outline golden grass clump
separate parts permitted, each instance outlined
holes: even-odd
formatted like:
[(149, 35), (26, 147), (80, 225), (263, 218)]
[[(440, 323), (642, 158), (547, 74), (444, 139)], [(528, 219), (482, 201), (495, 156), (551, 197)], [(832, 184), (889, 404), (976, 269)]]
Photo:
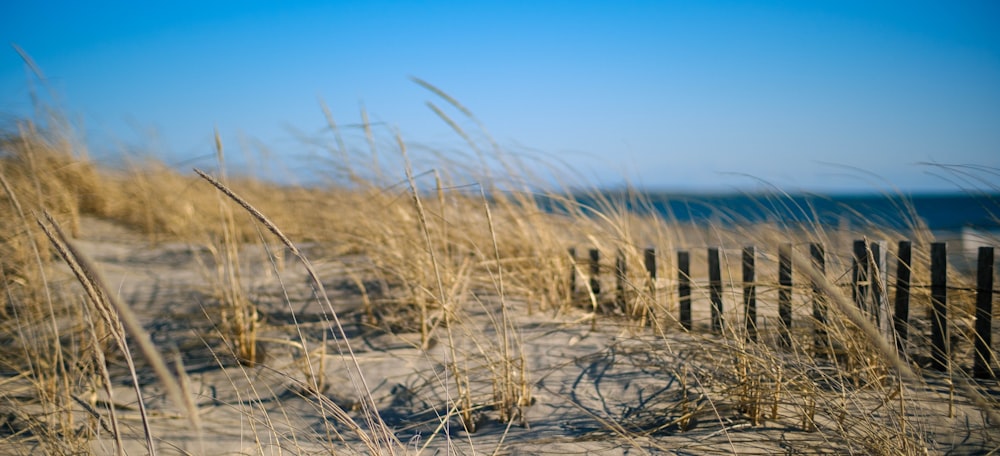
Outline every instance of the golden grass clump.
[[(945, 373), (926, 370), (926, 357), (896, 350), (891, 339), (850, 300), (851, 243), (856, 239), (914, 239), (911, 351), (925, 345), (928, 247), (934, 236), (915, 219), (905, 234), (883, 229), (878, 223), (846, 229), (786, 220), (750, 224), (720, 210), (712, 221), (678, 222), (655, 212), (646, 194), (630, 189), (620, 192), (554, 190), (515, 156), (463, 129), (462, 122), (479, 123), (463, 106), (426, 82), (416, 81), (463, 115), (458, 121), (431, 105), (467, 144), (471, 154), (414, 153), (396, 133), (384, 144), (367, 120), (361, 130), (368, 154), (349, 149), (329, 113), (337, 178), (305, 188), (229, 174), (221, 140), (216, 140), (217, 169), (186, 174), (149, 159), (117, 168), (94, 163), (68, 136), (39, 130), (28, 121), (0, 141), (0, 257), (4, 298), (0, 322), (0, 442), (19, 449), (35, 445), (48, 453), (203, 452), (207, 441), (236, 452), (400, 454), (446, 452), (527, 453), (547, 445), (564, 452), (633, 448), (640, 452), (745, 453), (780, 451), (894, 454), (997, 449), (995, 383), (970, 379), (958, 357), (968, 358), (973, 295), (967, 289), (953, 292), (954, 362)], [(756, 245), (759, 321), (755, 340), (744, 329), (740, 249)], [(774, 304), (779, 300), (778, 245), (792, 243), (794, 322), (785, 343)], [(710, 332), (707, 247), (721, 249), (725, 327)], [(695, 325), (685, 330), (678, 321), (677, 250), (690, 251)], [(823, 243), (828, 253), (824, 272), (808, 266), (811, 243)], [(813, 299), (822, 299), (829, 311), (825, 326), (812, 317)], [(644, 268), (648, 247), (656, 247), (657, 278), (651, 279)], [(760, 197), (762, 207), (785, 203), (781, 192)], [(953, 285), (970, 288), (969, 276), (952, 269)], [(588, 264), (589, 249), (597, 249), (601, 264)], [(122, 238), (98, 232), (111, 225)], [(826, 336), (822, 346), (813, 341), (818, 329)], [(913, 217), (901, 202), (901, 217)]]
[[(8, 426), (12, 432), (37, 435), (44, 448), (53, 454), (77, 453), (98, 430), (98, 420), (72, 411), (80, 404), (93, 407), (95, 398), (89, 394), (103, 385), (99, 375), (104, 361), (95, 355), (106, 347), (107, 327), (100, 323), (88, 325), (86, 315), (89, 310), (82, 296), (70, 292), (61, 285), (66, 276), (58, 271), (53, 261), (53, 251), (36, 219), (47, 207), (73, 230), (78, 232), (81, 209), (100, 206), (100, 193), (95, 169), (79, 160), (66, 149), (68, 143), (61, 138), (42, 136), (30, 122), (21, 125), (17, 131), (6, 134), (0, 142), (0, 183), (3, 189), (0, 216), (4, 222), (0, 235), (0, 270), (5, 298), (0, 310), (0, 343), (5, 347), (0, 356), (0, 368), (5, 372), (2, 399), (12, 411)], [(27, 405), (10, 407), (25, 397), (33, 398)]]

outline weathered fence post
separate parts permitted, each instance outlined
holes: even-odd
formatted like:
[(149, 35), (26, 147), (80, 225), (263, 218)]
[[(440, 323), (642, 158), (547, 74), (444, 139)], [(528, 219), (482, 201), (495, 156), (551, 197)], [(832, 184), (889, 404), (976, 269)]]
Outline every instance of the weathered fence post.
[(994, 265), (994, 247), (979, 247), (978, 252), (977, 288), (975, 329), (976, 333), (975, 346), (974, 376), (978, 378), (992, 378), (993, 374), (991, 365), (993, 360), (992, 345), (992, 308)]
[(656, 279), (656, 257), (654, 248), (646, 248), (644, 251), (644, 264), (648, 279), (649, 304), (647, 306), (645, 310), (651, 323), (657, 314), (656, 310), (658, 302), (657, 298)]
[[(821, 286), (818, 280), (814, 278), (812, 281), (812, 291), (814, 327), (814, 348), (817, 354), (825, 354), (825, 350), (828, 346), (827, 333), (827, 311), (825, 299), (821, 290)], [(810, 246), (810, 254), (813, 266), (816, 276), (825, 277), (825, 254), (823, 245), (818, 243), (812, 243)]]
[(711, 329), (713, 333), (721, 333), (724, 324), (723, 317), (722, 285), (721, 272), (720, 253), (719, 248), (715, 247), (708, 248), (708, 257), (709, 279), (711, 307)]
[(570, 262), (569, 292), (569, 296), (571, 300), (572, 300), (576, 292), (577, 284), (576, 285), (577, 277), (577, 264), (576, 249), (572, 247), (568, 249), (568, 253), (571, 261)]
[(898, 352), (902, 355), (906, 355), (906, 346), (908, 338), (908, 332), (909, 326), (908, 322), (910, 295), (910, 287), (912, 247), (911, 241), (903, 241), (898, 242), (898, 258), (896, 272), (896, 290), (894, 306), (893, 322)]
[(871, 307), (873, 320), (877, 328), (885, 335), (891, 335), (891, 330), (892, 326), (888, 309), (887, 292), (887, 254), (888, 248), (884, 241), (869, 242), (871, 256), (870, 257), (871, 263), (869, 269), (869, 274), (871, 285), (873, 300)]
[(678, 251), (678, 284), (679, 306), (679, 319), (682, 327), (687, 330), (691, 330), (692, 326), (691, 307), (691, 295), (690, 256), (688, 251)]
[(950, 355), (948, 335), (947, 306), (947, 253), (946, 242), (931, 243), (931, 298), (932, 302), (930, 319), (932, 336), (932, 367), (939, 370), (945, 370), (949, 363)]
[(757, 320), (755, 276), (755, 258), (756, 248), (753, 246), (748, 246), (743, 249), (742, 255), (743, 265), (742, 269), (743, 283), (744, 318), (747, 340), (757, 342)]
[(601, 290), (599, 277), (600, 271), (600, 253), (598, 249), (590, 249), (589, 253), (590, 259), (590, 285), (591, 293), (597, 298), (599, 298)]
[(626, 280), (627, 268), (624, 250), (618, 249), (615, 260), (616, 296), (617, 304), (624, 314), (628, 316), (632, 316), (630, 311), (627, 307), (628, 301), (626, 295)]
[(855, 240), (853, 244), (852, 279), (852, 292), (853, 298), (858, 308), (863, 312), (867, 312), (867, 300), (869, 281), (868, 266), (869, 264), (867, 242), (864, 240)]
[(657, 271), (655, 248), (646, 248), (644, 252), (644, 264), (649, 280), (648, 289), (655, 303)]
[(792, 290), (792, 244), (784, 243), (779, 246), (779, 317), (780, 321), (779, 328), (779, 342), (781, 346), (786, 347), (791, 346), (791, 340), (790, 331), (792, 323), (792, 308), (791, 304)]

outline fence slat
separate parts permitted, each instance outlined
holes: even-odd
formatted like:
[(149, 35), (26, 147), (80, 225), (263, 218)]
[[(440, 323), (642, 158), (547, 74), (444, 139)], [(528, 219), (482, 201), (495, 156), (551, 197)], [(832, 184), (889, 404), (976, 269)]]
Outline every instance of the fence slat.
[(576, 249), (572, 247), (568, 249), (568, 253), (570, 258), (570, 269), (569, 286), (568, 284), (569, 291), (568, 295), (572, 300), (576, 292), (577, 286), (577, 264)]
[(852, 277), (852, 291), (853, 299), (859, 309), (863, 312), (867, 312), (867, 301), (869, 277), (868, 276), (868, 264), (869, 266), (867, 243), (865, 240), (855, 240), (853, 244)]
[(898, 246), (896, 276), (896, 289), (893, 318), (894, 330), (896, 337), (896, 343), (898, 352), (905, 355), (908, 336), (909, 325), (908, 320), (909, 316), (910, 286), (912, 246), (911, 241), (899, 241)]
[(649, 280), (648, 289), (655, 303), (656, 283), (657, 275), (656, 254), (654, 248), (647, 248), (644, 252), (644, 264)]
[(713, 247), (708, 249), (708, 259), (709, 277), (711, 308), (711, 329), (713, 333), (721, 333), (724, 325), (722, 311), (723, 313), (722, 288), (720, 253), (719, 248)]
[(599, 298), (601, 290), (599, 275), (600, 273), (600, 253), (598, 249), (590, 249), (589, 253), (590, 259), (590, 288), (593, 295)]
[(778, 306), (780, 323), (779, 328), (779, 342), (782, 347), (791, 347), (791, 342), (790, 330), (792, 323), (792, 307), (791, 303), (792, 295), (792, 244), (788, 243), (784, 243), (779, 246), (779, 298)]
[(756, 249), (753, 245), (743, 248), (742, 257), (742, 263), (744, 314), (745, 329), (748, 341), (757, 341), (757, 317), (756, 298), (755, 275), (755, 263)]
[(950, 357), (948, 335), (947, 308), (947, 253), (946, 242), (931, 243), (931, 298), (932, 302), (930, 319), (932, 336), (932, 367), (939, 370), (945, 370), (948, 366)]
[(691, 292), (690, 259), (689, 251), (678, 251), (678, 284), (679, 306), (679, 319), (682, 326), (685, 330), (691, 330), (692, 326), (691, 305)]
[(978, 252), (977, 289), (975, 324), (976, 335), (975, 344), (974, 376), (980, 378), (993, 378), (991, 363), (993, 358), (992, 349), (992, 310), (994, 263), (994, 247), (979, 247)]
[[(886, 294), (887, 268), (887, 244), (883, 241), (869, 242), (870, 252), (870, 264), (869, 269), (870, 285), (872, 292), (873, 301), (871, 305), (871, 317), (876, 326), (885, 334), (889, 334), (888, 317), (888, 306)], [(883, 326), (883, 315), (885, 315), (885, 320), (886, 324)]]
[(656, 283), (657, 279), (656, 255), (654, 248), (646, 248), (644, 251), (644, 264), (647, 274), (648, 282), (647, 286), (649, 295), (649, 299), (648, 304), (645, 309), (645, 314), (648, 319), (647, 323), (650, 323), (657, 318), (658, 310), (658, 304)]
[[(821, 356), (825, 353), (828, 346), (827, 333), (827, 309), (825, 299), (821, 291), (821, 287), (817, 280), (812, 280), (812, 296), (814, 327), (814, 346), (816, 354)], [(813, 267), (818, 275), (825, 277), (825, 250), (823, 245), (818, 243), (812, 243), (810, 246), (810, 254)]]
[(626, 308), (628, 301), (626, 295), (626, 282), (627, 268), (625, 254), (623, 250), (618, 250), (615, 260), (616, 296), (618, 307), (627, 315), (632, 315), (631, 310)]

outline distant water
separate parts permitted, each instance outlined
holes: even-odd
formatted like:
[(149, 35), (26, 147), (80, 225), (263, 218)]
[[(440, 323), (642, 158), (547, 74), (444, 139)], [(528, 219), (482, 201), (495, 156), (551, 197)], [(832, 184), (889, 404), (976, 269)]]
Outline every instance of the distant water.
[[(623, 192), (606, 192), (601, 196), (640, 213), (654, 213), (666, 219), (681, 222), (709, 221), (724, 224), (736, 224), (766, 222), (780, 222), (790, 224), (819, 224), (827, 226), (870, 226), (874, 225), (903, 230), (922, 225), (934, 231), (959, 231), (971, 229), (991, 232), (1000, 230), (1000, 194), (932, 194), (903, 197), (894, 195), (831, 195), (717, 194), (644, 193), (629, 195)], [(587, 205), (601, 207), (598, 199), (591, 196), (578, 196), (577, 201)]]

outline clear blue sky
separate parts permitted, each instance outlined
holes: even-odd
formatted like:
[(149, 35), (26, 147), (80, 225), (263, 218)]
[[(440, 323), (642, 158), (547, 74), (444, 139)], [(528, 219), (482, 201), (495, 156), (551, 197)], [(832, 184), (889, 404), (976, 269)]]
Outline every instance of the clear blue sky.
[(723, 190), (754, 188), (754, 180), (726, 173), (745, 173), (789, 189), (861, 191), (883, 188), (869, 177), (843, 167), (862, 167), (908, 192), (956, 187), (920, 161), (1000, 167), (1000, 2), (972, 1), (552, 2), (4, 2), (0, 9), (0, 115), (31, 113), (26, 68), (9, 43), (16, 43), (33, 57), (59, 95), (62, 106), (82, 125), (97, 157), (124, 147), (146, 148), (173, 162), (212, 153), (212, 129), (217, 126), (233, 149), (239, 137), (258, 139), (276, 157), (297, 160), (305, 149), (288, 127), (318, 135), (325, 124), (317, 99), (324, 98), (341, 124), (358, 123), (361, 102), (384, 132), (397, 127), (407, 141), (457, 149), (463, 144), (423, 103), (439, 99), (407, 78), (415, 75), (445, 90), (475, 113), (501, 145), (514, 152), (570, 161), (595, 183), (611, 186), (625, 181), (660, 189)]

